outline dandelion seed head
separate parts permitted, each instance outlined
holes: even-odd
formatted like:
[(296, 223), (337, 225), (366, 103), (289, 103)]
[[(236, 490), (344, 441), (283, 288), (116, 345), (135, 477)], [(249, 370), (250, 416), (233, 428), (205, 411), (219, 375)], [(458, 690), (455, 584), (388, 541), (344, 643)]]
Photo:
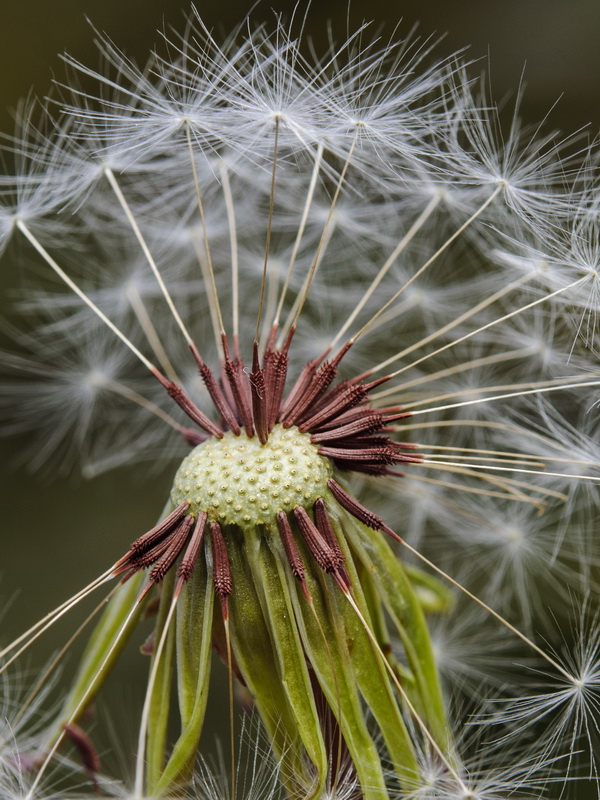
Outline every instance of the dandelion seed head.
[(187, 500), (192, 514), (205, 509), (211, 518), (225, 524), (245, 527), (271, 523), (279, 511), (290, 512), (299, 505), (311, 507), (327, 490), (327, 481), (333, 474), (331, 464), (318, 454), (318, 449), (311, 441), (309, 435), (300, 433), (296, 428), (284, 429), (278, 426), (273, 429), (266, 444), (262, 445), (257, 440), (227, 434), (220, 440), (210, 440), (198, 446), (184, 459), (175, 476), (171, 497), (174, 507)]
[[(131, 544), (98, 582), (122, 578), (99, 629), (114, 611), (127, 639), (141, 604), (159, 599), (158, 627), (147, 648), (153, 656), (139, 739), (134, 797), (186, 794), (204, 719), (211, 643), (255, 701), (276, 758), (263, 795), (275, 797), (281, 781), (288, 796), (497, 800), (509, 796), (548, 796), (557, 759), (570, 759), (582, 741), (590, 752), (598, 731), (597, 642), (588, 635), (586, 652), (554, 659), (531, 639), (540, 621), (560, 614), (571, 592), (591, 591), (595, 562), (585, 524), (598, 508), (596, 422), (581, 420), (597, 387), (598, 219), (592, 147), (573, 153), (573, 139), (524, 127), (519, 118), (520, 93), (506, 123), (496, 106), (472, 80), (462, 57), (435, 59), (432, 39), (383, 42), (365, 26), (318, 57), (304, 49), (302, 27), (247, 24), (219, 43), (194, 11), (184, 34), (165, 36), (165, 49), (138, 66), (103, 36), (97, 38), (107, 68), (100, 73), (70, 58), (57, 121), (28, 107), (10, 151), (17, 174), (1, 178), (0, 248), (10, 237), (55, 276), (19, 305), (32, 332), (15, 335), (17, 354), (7, 355), (0, 403), (9, 433), (38, 432), (40, 441), (21, 455), (33, 465), (82, 463), (84, 475), (140, 461), (166, 473), (179, 463), (165, 515)], [(481, 612), (545, 660), (544, 671), (560, 676), (538, 693), (521, 686), (509, 707), (513, 652)], [(450, 696), (465, 701), (460, 724), (494, 722), (502, 731), (470, 744), (451, 728), (437, 673)], [(101, 683), (119, 642), (112, 629), (91, 640), (103, 647), (90, 688)], [(165, 740), (169, 702), (178, 703), (184, 732), (159, 759), (155, 744)], [(416, 560), (453, 582), (476, 606), (476, 615), (457, 602), (451, 619), (449, 593)], [(233, 787), (205, 772), (190, 791), (222, 799)], [(542, 719), (550, 722), (536, 749), (518, 750)], [(89, 703), (88, 689), (75, 686), (74, 717)], [(428, 633), (423, 614), (444, 614)], [(384, 539), (388, 535), (403, 549), (399, 561)], [(262, 797), (258, 787), (240, 795)]]

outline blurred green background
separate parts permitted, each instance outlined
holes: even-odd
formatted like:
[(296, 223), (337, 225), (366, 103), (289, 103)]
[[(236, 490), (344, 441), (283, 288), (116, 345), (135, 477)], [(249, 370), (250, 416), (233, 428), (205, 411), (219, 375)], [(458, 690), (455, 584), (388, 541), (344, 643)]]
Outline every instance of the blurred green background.
[[(351, 30), (364, 19), (373, 19), (388, 36), (399, 21), (405, 33), (418, 21), (421, 34), (446, 34), (438, 52), (445, 54), (467, 46), (470, 58), (489, 58), (492, 87), (497, 99), (516, 89), (523, 74), (527, 89), (522, 111), (530, 122), (542, 117), (558, 101), (550, 119), (565, 132), (588, 125), (592, 138), (600, 126), (600, 3), (596, 0), (433, 0), (427, 2), (378, 0), (314, 0), (308, 14), (307, 30), (318, 42), (327, 40), (327, 19), (333, 19), (340, 38), (345, 34), (347, 16)], [(148, 479), (145, 469), (111, 473), (89, 483), (29, 474), (18, 462), (18, 442), (0, 439), (0, 501), (2, 509), (2, 547), (0, 559), (0, 596), (7, 602), (2, 619), (2, 641), (9, 639), (102, 571), (134, 537), (152, 525), (166, 498), (172, 476), (153, 473)], [(2, 0), (0, 19), (0, 131), (12, 131), (11, 111), (30, 90), (43, 96), (54, 73), (59, 79), (63, 71), (57, 54), (64, 51), (92, 66), (99, 65), (91, 28), (87, 18), (132, 57), (144, 61), (147, 50), (161, 39), (155, 29), (171, 26), (180, 27), (190, 4), (161, 0)], [(133, 650), (121, 668), (124, 681), (113, 683), (111, 691), (125, 713), (135, 705), (130, 691), (141, 697), (146, 664)], [(248, 0), (209, 0), (197, 6), (207, 26), (227, 31), (253, 6)], [(270, 20), (274, 10), (289, 14), (295, 5), (288, 0), (269, 0), (255, 5), (253, 16), (255, 20)], [(73, 628), (69, 621), (43, 643), (34, 659), (38, 664)], [(16, 282), (4, 263), (0, 273), (4, 307)], [(223, 708), (214, 715), (225, 716)]]

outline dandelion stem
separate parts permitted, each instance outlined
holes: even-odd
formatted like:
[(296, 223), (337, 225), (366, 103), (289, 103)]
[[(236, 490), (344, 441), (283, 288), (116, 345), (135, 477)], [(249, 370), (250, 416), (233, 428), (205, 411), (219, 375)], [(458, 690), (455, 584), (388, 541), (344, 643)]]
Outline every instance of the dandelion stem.
[(213, 280), (209, 264), (206, 258), (206, 252), (202, 242), (200, 240), (199, 233), (196, 231), (191, 234), (192, 242), (200, 267), (204, 284), (206, 288), (206, 295), (213, 333), (217, 350), (221, 358), (224, 358), (222, 323), (215, 295), (216, 290), (213, 286)]
[[(493, 355), (486, 356), (469, 361), (461, 362), (452, 366), (429, 374), (422, 375), (412, 380), (396, 386), (393, 388), (399, 393), (404, 392), (409, 388), (421, 385), (440, 378), (445, 378), (458, 373), (471, 369), (475, 369), (484, 366), (489, 366), (507, 361), (518, 359), (530, 355), (534, 352), (534, 348), (521, 348), (513, 350), (497, 353)], [(404, 403), (403, 409), (407, 407)]]
[(497, 471), (503, 471), (546, 476), (552, 477), (571, 478), (596, 482), (600, 482), (600, 477), (577, 474), (556, 472), (551, 472), (543, 470), (534, 470), (510, 466), (506, 467), (490, 465), (466, 464), (459, 464), (452, 462), (423, 459), (423, 460), (415, 463), (415, 466), (436, 466), (465, 467), (469, 469), (476, 470), (487, 469)]
[[(531, 460), (546, 461), (545, 457), (533, 454), (525, 453), (517, 453), (510, 451), (495, 450), (478, 448), (472, 448), (460, 446), (440, 445), (434, 445), (427, 443), (413, 442), (414, 447), (420, 450), (426, 449), (430, 450), (457, 451), (494, 456), (503, 456), (510, 459), (519, 458), (526, 458)], [(580, 463), (593, 464), (596, 462), (585, 462), (569, 460), (572, 463)], [(567, 459), (556, 459), (551, 460), (564, 461)]]
[[(495, 395), (494, 396), (478, 398), (471, 400), (424, 409), (418, 409), (410, 412), (412, 416), (428, 413), (436, 413), (450, 409), (463, 407), (474, 404), (493, 401), (497, 400), (530, 395), (547, 393), (553, 391), (596, 386), (600, 385), (600, 381), (586, 381), (586, 376), (579, 382), (563, 382), (555, 381), (549, 386), (545, 384), (537, 388)], [(486, 391), (484, 388), (479, 391)]]
[(291, 310), (282, 332), (284, 338), (288, 331), (296, 328), (300, 316), (309, 292), (310, 287), (320, 263), (323, 252), (331, 237), (331, 223), (336, 205), (358, 140), (358, 132), (354, 137), (347, 157), (341, 172), (317, 248), (309, 271), (303, 286)]
[(232, 326), (234, 340), (239, 336), (239, 269), (238, 254), (237, 231), (235, 210), (227, 166), (225, 162), (221, 160), (220, 169), (221, 183), (227, 212), (230, 243), (231, 257), (232, 291)]
[[(499, 384), (474, 388), (467, 388), (431, 397), (404, 403), (402, 406), (403, 410), (410, 410), (412, 416), (416, 413), (413, 409), (424, 404), (438, 402), (442, 400), (450, 399), (467, 394), (475, 394), (483, 392), (495, 392), (513, 390), (516, 392), (522, 389), (532, 389), (552, 387), (562, 387), (566, 381), (572, 381), (571, 377), (567, 378), (561, 378), (547, 381), (509, 384)], [(581, 380), (584, 381), (590, 376), (582, 376)], [(485, 401), (485, 397), (480, 399)]]
[[(541, 304), (563, 293), (580, 285), (589, 280), (587, 275), (570, 284), (540, 298), (486, 324), (445, 345), (413, 362), (391, 373), (389, 377), (393, 378), (407, 370), (415, 367), (427, 360), (471, 338), (476, 335)], [(387, 366), (394, 361), (401, 358), (409, 352), (422, 346), (451, 328), (483, 306), (479, 303), (479, 306), (454, 321), (444, 328), (401, 353), (397, 354), (374, 368), (373, 373)], [(377, 397), (387, 396), (395, 391), (395, 387), (391, 387), (378, 393)], [(509, 290), (517, 287), (525, 279), (521, 279), (505, 289)], [(503, 290), (487, 300), (497, 299), (504, 294), (507, 290)], [(484, 300), (486, 305), (490, 304)]]
[(48, 679), (50, 675), (58, 665), (68, 650), (88, 624), (111, 598), (118, 588), (118, 585), (112, 589), (90, 613), (62, 647), (45, 669), (30, 691), (25, 699), (20, 705), (19, 709), (15, 718), (10, 721), (14, 728), (23, 717), (25, 713)]
[(159, 363), (169, 378), (174, 381), (179, 381), (178, 377), (171, 362), (168, 357), (157, 332), (148, 313), (137, 288), (130, 282), (125, 288), (125, 293), (145, 335), (147, 340)]
[[(456, 427), (481, 428), (515, 434), (520, 437), (527, 436), (542, 443), (548, 447), (554, 448), (560, 452), (570, 452), (567, 448), (558, 441), (531, 430), (510, 426), (505, 423), (473, 419), (458, 419), (456, 420), (440, 420), (432, 422), (413, 422), (395, 426), (396, 431), (443, 429)], [(585, 465), (597, 464), (595, 461), (588, 461), (569, 458), (537, 456), (527, 452), (526, 458), (537, 458), (544, 461), (551, 461), (571, 463), (579, 463)]]
[(278, 299), (280, 279), (280, 272), (276, 262), (271, 265), (268, 278), (268, 290), (266, 307), (263, 316), (264, 319), (263, 328), (259, 342), (259, 352), (264, 353), (267, 346), (276, 337), (276, 329), (268, 322), (272, 317)]
[(113, 576), (111, 568), (73, 596), (37, 622), (0, 652), (0, 659), (9, 653), (23, 641), (31, 636), (29, 640), (7, 661), (0, 666), (1, 675), (25, 650), (59, 619), (88, 595), (105, 583), (110, 581)]
[(196, 200), (201, 221), (203, 241), (206, 260), (209, 276), (209, 284), (213, 299), (221, 335), (225, 334), (224, 324), (218, 296), (214, 270), (210, 249), (207, 229), (198, 174), (192, 145), (191, 134), (189, 125), (186, 125), (186, 132), (189, 155), (192, 170)]
[[(438, 479), (429, 478), (424, 476), (411, 474), (409, 479), (413, 481), (435, 485), (466, 493), (500, 498), (515, 499), (514, 493), (496, 491), (469, 486), (449, 481), (445, 481)], [(537, 505), (534, 499), (523, 496), (521, 500), (532, 504)]]
[(101, 387), (131, 401), (162, 420), (179, 433), (184, 434), (185, 430), (184, 426), (180, 425), (174, 418), (154, 403), (118, 381), (106, 378), (103, 375), (100, 384)]
[[(533, 488), (527, 483), (514, 481), (487, 473), (479, 472), (470, 469), (469, 465), (457, 464), (452, 465), (448, 464), (442, 466), (442, 462), (431, 462), (431, 465), (436, 464), (440, 464), (440, 469), (444, 471), (476, 478), (506, 490), (513, 498), (523, 502), (532, 503), (541, 513), (544, 509), (544, 504), (527, 494), (514, 487), (524, 487), (533, 492)], [(424, 462), (415, 462), (416, 467)], [(482, 465), (481, 470), (486, 469)]]
[[(525, 459), (526, 458), (518, 458), (514, 455), (510, 458), (504, 457), (480, 456), (478, 461), (487, 463), (508, 464), (510, 465), (515, 464), (523, 466), (534, 466), (538, 467), (541, 465), (538, 462)], [(432, 453), (426, 456), (426, 460), (447, 458), (447, 455)], [(458, 461), (462, 461), (473, 458), (473, 455), (461, 455), (457, 454), (451, 456)]]
[(444, 472), (450, 472), (459, 475), (466, 475), (471, 478), (476, 478), (480, 480), (506, 490), (514, 500), (518, 500), (523, 503), (530, 503), (536, 507), (541, 514), (544, 509), (544, 503), (537, 499), (521, 491), (519, 487), (527, 489), (532, 492), (535, 491), (535, 487), (533, 487), (523, 481), (517, 481), (484, 472), (477, 472), (462, 464), (456, 464), (453, 466), (440, 466), (440, 470)]

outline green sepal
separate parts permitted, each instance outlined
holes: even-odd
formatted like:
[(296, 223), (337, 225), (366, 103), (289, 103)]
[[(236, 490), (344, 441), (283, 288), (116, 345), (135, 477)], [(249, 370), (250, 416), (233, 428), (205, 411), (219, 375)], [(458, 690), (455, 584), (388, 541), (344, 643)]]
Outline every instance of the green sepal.
[(270, 672), (270, 683), (280, 681), (295, 724), (296, 736), (302, 743), (317, 775), (311, 775), (311, 783), (304, 786), (302, 796), (308, 800), (321, 797), (326, 785), (329, 763), (303, 647), (298, 631), (285, 573), (289, 568), (284, 568), (278, 554), (273, 554), (266, 540), (272, 534), (279, 536), (274, 532), (258, 530), (251, 536), (245, 530), (246, 554), (252, 575), (257, 596), (271, 641), (276, 670)]
[(443, 753), (450, 752), (450, 734), (437, 670), (428, 629), (420, 602), (399, 560), (380, 533), (367, 527), (348, 514), (340, 510), (338, 519), (334, 517), (333, 510), (339, 508), (332, 497), (328, 505), (335, 528), (341, 527), (356, 558), (360, 560), (369, 573), (401, 639), (409, 667), (415, 678), (415, 686), (406, 688), (408, 697)]
[(157, 777), (153, 790), (159, 797), (189, 780), (195, 762), (205, 716), (210, 678), (214, 600), (214, 591), (212, 583), (212, 562), (201, 553), (190, 578), (184, 586), (178, 601), (175, 635), (176, 645), (178, 697), (181, 722), (181, 731), (162, 773)]
[(322, 572), (307, 553), (298, 535), (297, 540), (305, 562), (309, 567), (306, 572), (306, 580), (312, 599), (312, 607), (307, 601), (301, 588), (279, 556), (274, 557), (282, 579), (288, 582), (292, 600), (305, 651), (332, 712), (337, 719), (345, 743), (353, 762), (364, 800), (383, 800), (388, 798), (380, 755), (366, 724), (356, 683), (356, 677), (348, 647), (348, 642), (340, 600), (346, 601), (332, 577)]
[[(346, 597), (339, 590), (330, 603), (333, 614), (337, 605), (337, 612), (344, 622), (346, 638), (357, 683), (366, 704), (378, 724), (402, 788), (407, 790), (414, 789), (418, 782), (419, 769), (411, 737), (408, 731), (396, 699), (396, 694), (382, 654), (377, 652), (362, 622)], [(337, 538), (344, 555), (345, 565), (351, 581), (351, 594), (365, 621), (377, 641), (376, 629), (370, 618), (369, 611), (352, 555), (343, 534)]]
[(413, 674), (407, 667), (399, 662), (394, 656), (383, 605), (372, 580), (367, 571), (361, 563), (353, 562), (365, 600), (372, 624), (372, 629), (379, 645), (388, 663), (392, 668), (396, 676), (405, 688), (414, 687), (415, 681)]
[(105, 682), (114, 664), (134, 630), (138, 622), (147, 601), (147, 597), (139, 604), (124, 627), (125, 622), (135, 606), (146, 577), (141, 572), (134, 575), (126, 582), (117, 586), (92, 634), (81, 658), (78, 669), (61, 712), (53, 740), (62, 733), (63, 727), (69, 720), (76, 722), (85, 711)]
[[(254, 699), (270, 741), (281, 767), (282, 777), (290, 796), (317, 797), (322, 793), (327, 769), (327, 758), (313, 699), (300, 671), (298, 678), (299, 688), (295, 688), (293, 678), (286, 682), (276, 677), (280, 672), (280, 665), (264, 610), (264, 597), (259, 598), (251, 563), (257, 556), (259, 532), (249, 543), (250, 532), (244, 531), (245, 541), (239, 532), (228, 537), (228, 552), (235, 590), (229, 599), (230, 627), (232, 647), (237, 665)], [(292, 701), (302, 708), (304, 723), (302, 739)], [(314, 769), (308, 769), (307, 754), (312, 762)], [(315, 786), (315, 771), (319, 777)]]
[[(175, 647), (174, 627), (171, 622), (157, 667), (151, 695), (148, 722), (146, 753), (146, 780), (147, 792), (151, 796), (163, 770), (167, 738)], [(173, 591), (175, 580), (175, 570), (170, 570), (162, 581), (159, 607), (154, 634), (155, 650), (151, 662), (150, 673), (151, 673), (158, 654), (158, 645), (161, 638), (169, 611), (173, 601)]]
[[(136, 608), (136, 603), (146, 578), (145, 573), (140, 570), (114, 590), (105, 610), (93, 631), (79, 663), (78, 669), (62, 709), (52, 741), (62, 734), (64, 725), (68, 720), (77, 721), (95, 697), (107, 678), (114, 664), (134, 630), (148, 601), (148, 594)], [(169, 501), (159, 519), (163, 519), (172, 509)], [(124, 627), (124, 623), (135, 607), (135, 612)], [(82, 707), (74, 714), (80, 703)]]
[(452, 591), (437, 578), (421, 569), (412, 565), (404, 565), (404, 570), (412, 586), (424, 612), (432, 614), (438, 614), (449, 611), (454, 603), (454, 597)]

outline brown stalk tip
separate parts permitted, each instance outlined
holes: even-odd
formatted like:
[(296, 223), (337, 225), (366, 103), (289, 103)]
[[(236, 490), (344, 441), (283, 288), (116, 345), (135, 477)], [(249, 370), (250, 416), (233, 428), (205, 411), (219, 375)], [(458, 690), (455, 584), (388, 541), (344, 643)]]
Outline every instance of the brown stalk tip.
[(269, 431), (268, 416), (268, 397), (270, 393), (267, 389), (264, 373), (261, 367), (258, 352), (258, 345), (255, 340), (253, 351), (253, 362), (252, 371), (249, 376), (251, 392), (253, 420), (255, 429), (260, 441), (263, 445), (267, 443)]
[(150, 582), (155, 583), (160, 582), (171, 568), (179, 556), (184, 546), (191, 528), (195, 521), (193, 516), (187, 515), (182, 521), (173, 531), (167, 542), (167, 545), (159, 559), (155, 562), (150, 574)]
[(338, 572), (340, 568), (339, 557), (328, 541), (324, 537), (306, 511), (301, 505), (294, 509), (294, 514), (297, 520), (301, 532), (314, 559), (324, 572), (329, 574)]
[(247, 384), (243, 361), (237, 357), (234, 361), (226, 357), (224, 363), (224, 372), (229, 385), (234, 402), (236, 411), (241, 421), (247, 436), (250, 438), (254, 435), (251, 406), (250, 390)]
[(84, 767), (88, 772), (95, 787), (97, 786), (96, 776), (100, 770), (101, 764), (99, 755), (87, 733), (74, 722), (64, 724), (63, 729), (65, 734), (76, 749)]
[(299, 580), (303, 582), (305, 578), (305, 570), (301, 555), (299, 551), (286, 513), (280, 510), (277, 515), (277, 521), (281, 537), (289, 564), (293, 575)]
[(224, 432), (221, 427), (208, 418), (188, 396), (183, 388), (173, 382), (168, 382), (165, 386), (168, 393), (177, 404), (187, 415), (193, 421), (210, 434), (218, 438), (222, 438)]
[(317, 528), (330, 547), (333, 554), (337, 562), (336, 571), (340, 576), (348, 587), (351, 585), (350, 577), (346, 569), (346, 565), (343, 553), (329, 516), (325, 502), (321, 497), (315, 502), (314, 509), (315, 523)]
[(218, 522), (210, 522), (211, 542), (214, 569), (213, 574), (213, 582), (216, 594), (222, 600), (228, 597), (232, 592), (232, 579), (230, 565), (226, 547), (221, 528)]
[(200, 375), (206, 387), (212, 402), (224, 423), (233, 431), (235, 435), (239, 435), (241, 430), (237, 422), (235, 412), (215, 378), (210, 368), (205, 364), (201, 364), (199, 369)]
[(193, 448), (197, 446), (207, 440), (208, 436), (207, 434), (201, 431), (191, 428), (186, 428), (182, 427), (180, 430), (181, 436), (182, 434), (184, 440), (189, 446)]
[(132, 543), (130, 549), (131, 552), (136, 554), (145, 552), (156, 542), (166, 535), (177, 524), (187, 511), (189, 507), (189, 502), (185, 501), (179, 505), (166, 517), (159, 523)]
[(368, 509), (344, 490), (333, 478), (328, 480), (328, 486), (338, 503), (357, 519), (364, 524), (376, 530), (382, 530), (386, 527), (381, 517)]
[(191, 576), (197, 560), (202, 545), (207, 517), (206, 512), (201, 512), (199, 515), (183, 559), (178, 569), (178, 577), (184, 582), (188, 581)]

